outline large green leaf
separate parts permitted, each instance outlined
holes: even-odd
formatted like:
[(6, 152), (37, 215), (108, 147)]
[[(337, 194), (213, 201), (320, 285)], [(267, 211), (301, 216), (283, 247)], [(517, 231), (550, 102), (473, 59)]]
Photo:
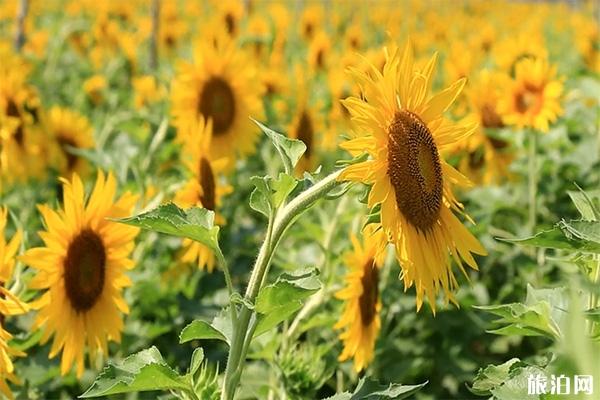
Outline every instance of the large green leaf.
[(354, 392), (352, 393), (346, 392), (337, 394), (331, 397), (327, 398), (327, 400), (361, 400), (365, 399), (369, 400), (404, 399), (414, 394), (424, 387), (428, 382), (417, 385), (404, 385), (393, 383), (386, 385), (380, 383), (363, 377), (360, 380)]
[(600, 244), (574, 237), (569, 238), (564, 234), (562, 229), (558, 226), (550, 230), (541, 232), (532, 237), (520, 239), (513, 239), (499, 238), (499, 240), (510, 242), (522, 245), (526, 245), (538, 247), (558, 249), (561, 250), (576, 251), (596, 253), (600, 253)]
[(120, 364), (115, 364), (109, 363), (92, 384), (90, 388), (79, 397), (86, 398), (103, 396), (122, 393), (164, 390), (186, 390), (190, 389), (186, 379), (178, 374), (166, 364), (157, 348), (151, 347), (128, 357)]
[(274, 131), (256, 120), (252, 119), (271, 140), (276, 148), (283, 162), (286, 174), (291, 175), (298, 161), (302, 156), (306, 150), (306, 146), (302, 141), (285, 137), (285, 136)]
[(219, 227), (214, 225), (214, 212), (203, 208), (194, 207), (187, 210), (183, 210), (172, 203), (167, 203), (145, 213), (136, 216), (115, 220), (122, 223), (139, 227), (144, 229), (190, 239), (201, 243), (214, 250), (219, 249), (218, 242)]
[(288, 174), (280, 173), (278, 179), (274, 179), (270, 176), (260, 177), (252, 177), (251, 180), (256, 187), (250, 197), (250, 207), (268, 217), (274, 209), (278, 208), (287, 198), (297, 185), (298, 181)]
[(478, 372), (473, 384), (469, 389), (475, 394), (482, 396), (489, 395), (491, 390), (503, 384), (509, 377), (509, 372), (512, 365), (519, 362), (519, 358), (513, 358), (508, 361), (499, 365), (488, 365), (485, 369), (481, 368)]
[(600, 221), (572, 220), (568, 222), (563, 220), (558, 225), (562, 230), (565, 235), (571, 239), (576, 239), (588, 242), (592, 242), (600, 247)]
[(255, 303), (255, 310), (260, 314), (257, 327), (255, 331), (255, 337), (269, 330), (288, 318), (302, 306), (302, 300), (315, 293), (320, 287), (320, 283), (316, 276), (316, 269), (310, 269), (308, 270), (304, 269), (291, 274), (285, 273), (278, 277), (275, 283), (265, 286), (260, 290)]

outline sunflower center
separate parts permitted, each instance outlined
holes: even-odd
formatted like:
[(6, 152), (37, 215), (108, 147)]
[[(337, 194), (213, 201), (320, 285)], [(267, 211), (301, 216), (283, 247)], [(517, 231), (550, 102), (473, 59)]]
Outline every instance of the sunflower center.
[[(13, 100), (9, 98), (6, 110), (6, 115), (10, 117), (14, 117), (20, 120), (21, 116), (17, 106)], [(21, 120), (19, 122), (14, 134), (14, 138), (20, 147), (23, 145), (24, 137), (23, 129)]]
[(318, 68), (322, 69), (324, 66), (324, 51), (323, 49), (319, 49), (317, 53), (316, 60), (316, 64)]
[(77, 162), (77, 156), (73, 154), (69, 151), (68, 147), (77, 147), (75, 142), (72, 139), (59, 135), (57, 139), (59, 145), (65, 156), (67, 163), (67, 167), (68, 171), (73, 171), (75, 166)]
[(359, 299), (359, 305), (362, 325), (366, 327), (370, 325), (374, 319), (377, 311), (376, 308), (379, 294), (378, 283), (378, 269), (373, 259), (371, 259), (364, 265), (364, 272), (361, 280), (362, 292)]
[(541, 107), (541, 93), (540, 89), (531, 85), (526, 85), (521, 91), (516, 94), (515, 99), (515, 107), (519, 113), (537, 113)]
[(225, 23), (227, 32), (230, 36), (234, 36), (236, 29), (236, 25), (234, 16), (230, 13), (227, 13), (224, 18)]
[(200, 184), (202, 189), (202, 193), (200, 196), (200, 201), (203, 207), (214, 212), (216, 204), (216, 198), (215, 194), (216, 190), (215, 178), (210, 164), (207, 159), (203, 157), (200, 161), (199, 170), (199, 176)]
[(305, 157), (310, 158), (312, 152), (314, 133), (313, 125), (309, 114), (305, 111), (303, 111), (300, 117), (296, 131), (296, 138), (300, 140), (305, 143), (306, 146)]
[(501, 118), (496, 111), (493, 105), (485, 103), (481, 109), (481, 122), (484, 128), (500, 128), (504, 126)]
[(209, 117), (213, 122), (213, 133), (218, 136), (227, 132), (233, 123), (235, 115), (235, 98), (231, 87), (225, 80), (219, 77), (211, 77), (205, 84), (200, 96), (198, 107), (198, 112), (208, 119)]
[(85, 312), (92, 308), (102, 294), (105, 280), (106, 258), (106, 251), (102, 239), (92, 229), (84, 229), (74, 238), (69, 246), (64, 263), (64, 280), (67, 296), (73, 308), (78, 312)]
[(442, 169), (438, 151), (431, 133), (425, 124), (414, 114), (406, 110), (402, 110), (396, 114), (388, 129), (388, 168), (387, 173), (395, 192), (397, 205), (399, 209), (408, 221), (415, 227), (424, 232), (430, 229), (438, 219), (443, 193), (443, 184)]

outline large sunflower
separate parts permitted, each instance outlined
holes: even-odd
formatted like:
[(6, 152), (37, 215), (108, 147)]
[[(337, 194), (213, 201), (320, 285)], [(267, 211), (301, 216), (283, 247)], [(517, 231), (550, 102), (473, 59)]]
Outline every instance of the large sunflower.
[(515, 68), (515, 78), (505, 95), (499, 100), (498, 109), (503, 118), (504, 124), (517, 126), (518, 128), (529, 127), (545, 132), (549, 131), (549, 123), (555, 121), (562, 112), (560, 99), (563, 88), (562, 82), (556, 78), (556, 67), (550, 66), (544, 58), (532, 58), (528, 57), (518, 62)]
[(13, 395), (6, 381), (10, 381), (17, 384), (21, 383), (14, 373), (14, 367), (10, 357), (17, 356), (25, 356), (23, 352), (11, 348), (8, 343), (11, 339), (12, 335), (4, 329), (4, 321), (6, 316), (22, 314), (28, 311), (28, 305), (19, 300), (6, 286), (11, 282), (15, 263), (15, 256), (18, 250), (22, 235), (21, 230), (17, 230), (13, 237), (7, 244), (4, 233), (7, 221), (7, 209), (3, 207), (0, 211), (0, 391), (8, 398), (13, 399)]
[[(214, 158), (209, 151), (212, 133), (212, 125), (210, 121), (206, 125), (202, 119), (189, 125), (187, 134), (188, 142), (184, 147), (184, 162), (191, 173), (191, 177), (175, 197), (175, 203), (179, 206), (185, 208), (196, 206), (202, 207), (215, 212), (215, 223), (224, 224), (224, 219), (218, 211), (221, 204), (222, 197), (232, 191), (232, 187), (222, 182), (222, 175), (228, 164), (228, 158)], [(187, 263), (196, 263), (200, 269), (206, 267), (210, 273), (214, 268), (214, 255), (210, 249), (204, 245), (189, 239), (184, 239), (183, 243), (184, 251), (181, 260)]]
[(233, 42), (221, 37), (215, 44), (211, 41), (199, 43), (194, 49), (194, 63), (180, 62), (177, 67), (178, 72), (172, 87), (172, 112), (180, 141), (185, 142), (185, 125), (202, 117), (206, 120), (212, 121), (213, 131), (210, 153), (217, 157), (243, 155), (253, 152), (258, 134), (256, 127), (248, 117), (260, 119), (262, 114), (261, 97), (263, 90), (255, 68)]
[(433, 56), (420, 72), (414, 68), (412, 47), (408, 42), (401, 54), (395, 48), (387, 55), (382, 74), (374, 65), (366, 73), (350, 68), (363, 91), (361, 98), (352, 97), (344, 101), (351, 114), (355, 129), (355, 137), (341, 145), (355, 156), (367, 151), (372, 159), (346, 167), (339, 179), (362, 182), (372, 185), (368, 200), (369, 207), (381, 204), (381, 225), (394, 244), (402, 269), (405, 288), (415, 285), (417, 310), (421, 308), (424, 297), (428, 299), (435, 313), (435, 295), (442, 289), (448, 301), (456, 302), (451, 291), (458, 285), (451, 266), (449, 253), (466, 276), (463, 261), (476, 270), (477, 265), (471, 253), (485, 254), (485, 250), (454, 214), (464, 208), (452, 194), (453, 184), (468, 185), (468, 180), (439, 157), (441, 151), (472, 134), (476, 125), (467, 126), (449, 121), (443, 115), (463, 88), (466, 79), (461, 79), (436, 95), (428, 95), (437, 55)]
[(87, 118), (73, 111), (63, 108), (54, 106), (49, 110), (47, 120), (48, 130), (51, 135), (56, 141), (54, 161), (62, 175), (67, 176), (75, 172), (82, 176), (87, 173), (88, 165), (85, 159), (73, 153), (71, 149), (89, 149), (95, 146), (95, 142), (93, 136), (93, 130)]
[(87, 347), (90, 360), (95, 360), (99, 350), (103, 355), (108, 355), (107, 340), (119, 342), (123, 325), (121, 313), (128, 313), (128, 307), (122, 296), (122, 289), (132, 283), (124, 272), (135, 265), (128, 257), (134, 246), (134, 239), (138, 232), (137, 228), (117, 223), (107, 219), (130, 216), (138, 197), (128, 192), (115, 200), (117, 181), (110, 172), (106, 178), (99, 170), (95, 186), (86, 203), (82, 180), (74, 173), (71, 182), (63, 178), (63, 208), (57, 212), (44, 205), (40, 205), (39, 209), (45, 221), (46, 230), (38, 233), (46, 246), (28, 250), (21, 260), (37, 270), (37, 274), (30, 283), (33, 288), (46, 290), (34, 304), (39, 311), (33, 328), (44, 328), (44, 341), (55, 335), (49, 356), (54, 358), (62, 349), (61, 374), (67, 374), (75, 363), (77, 376), (81, 376), (84, 370), (84, 352)]
[(344, 311), (334, 328), (344, 330), (339, 336), (344, 343), (344, 348), (339, 358), (341, 362), (353, 357), (355, 370), (359, 372), (368, 365), (373, 358), (374, 352), (374, 347), (380, 328), (380, 316), (381, 302), (379, 292), (379, 271), (384, 262), (386, 241), (382, 230), (375, 231), (372, 224), (364, 231), (364, 237), (363, 246), (353, 234), (350, 238), (353, 244), (353, 250), (344, 255), (344, 262), (349, 270), (345, 278), (346, 287), (335, 293), (336, 298), (344, 300)]

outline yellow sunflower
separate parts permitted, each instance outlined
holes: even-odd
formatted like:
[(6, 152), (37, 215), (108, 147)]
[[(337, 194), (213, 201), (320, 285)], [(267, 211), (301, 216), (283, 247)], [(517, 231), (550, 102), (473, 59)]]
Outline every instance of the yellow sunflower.
[(232, 158), (236, 155), (245, 155), (253, 152), (259, 131), (249, 118), (261, 119), (262, 115), (261, 97), (263, 89), (255, 67), (245, 55), (231, 41), (219, 39), (216, 44), (204, 41), (196, 46), (192, 63), (182, 61), (178, 65), (178, 72), (172, 86), (172, 113), (180, 142), (186, 142), (186, 124), (203, 118), (212, 122), (213, 132), (210, 153), (218, 158), (226, 156)]
[(369, 207), (381, 204), (381, 225), (394, 244), (402, 269), (402, 277), (406, 288), (415, 285), (417, 310), (421, 308), (424, 298), (428, 299), (434, 313), (436, 294), (442, 289), (446, 299), (456, 303), (452, 293), (457, 284), (453, 271), (449, 254), (464, 274), (463, 260), (473, 269), (478, 269), (472, 253), (484, 255), (485, 251), (477, 240), (463, 225), (453, 212), (462, 213), (462, 204), (457, 201), (452, 192), (452, 185), (468, 185), (469, 181), (440, 157), (440, 152), (472, 134), (477, 125), (466, 126), (449, 121), (443, 115), (463, 88), (466, 79), (461, 79), (436, 95), (428, 95), (437, 55), (433, 56), (419, 72), (415, 69), (411, 44), (407, 43), (402, 54), (394, 47), (387, 55), (382, 74), (374, 65), (366, 74), (356, 69), (350, 69), (362, 89), (362, 97), (352, 97), (344, 101), (351, 114), (356, 136), (341, 146), (355, 156), (367, 151), (372, 159), (346, 167), (339, 179), (361, 182), (372, 185), (368, 200)]
[(128, 313), (129, 309), (122, 295), (122, 289), (132, 283), (124, 272), (134, 267), (134, 262), (128, 257), (134, 247), (134, 239), (138, 232), (137, 228), (111, 221), (107, 218), (119, 218), (131, 215), (138, 196), (128, 192), (116, 199), (117, 182), (111, 172), (107, 177), (99, 170), (95, 186), (87, 202), (82, 181), (74, 172), (71, 182), (63, 178), (63, 209), (56, 211), (45, 205), (40, 205), (39, 209), (45, 221), (46, 230), (38, 233), (46, 246), (29, 249), (22, 257), (22, 261), (38, 271), (31, 283), (32, 288), (45, 290), (42, 296), (31, 305), (39, 310), (33, 329), (44, 328), (43, 342), (47, 341), (53, 334), (54, 338), (49, 355), (53, 359), (62, 349), (61, 374), (66, 375), (75, 363), (78, 378), (82, 375), (84, 368), (84, 353), (87, 348), (90, 361), (94, 361), (99, 351), (104, 355), (108, 355), (107, 340), (120, 341), (123, 322), (121, 313)]
[(29, 310), (29, 306), (21, 301), (6, 287), (12, 280), (13, 271), (15, 263), (15, 256), (18, 250), (22, 237), (22, 231), (18, 229), (8, 244), (5, 239), (4, 233), (7, 221), (7, 209), (3, 207), (0, 211), (0, 390), (8, 399), (13, 399), (13, 395), (6, 381), (10, 381), (16, 384), (20, 384), (19, 380), (14, 374), (14, 367), (10, 357), (19, 356), (25, 356), (23, 352), (11, 348), (9, 345), (12, 335), (4, 329), (3, 324), (6, 316), (22, 314)]
[(308, 61), (311, 68), (316, 71), (326, 71), (328, 67), (329, 63), (329, 59), (331, 52), (331, 41), (326, 33), (322, 31), (316, 34), (314, 38), (311, 42), (308, 51)]
[(515, 78), (503, 97), (499, 100), (498, 109), (505, 124), (519, 127), (517, 128), (530, 127), (546, 133), (549, 129), (549, 123), (554, 122), (562, 112), (560, 99), (563, 88), (562, 82), (556, 78), (556, 67), (549, 65), (545, 59), (537, 58), (525, 58), (517, 63), (515, 69)]
[(48, 131), (56, 141), (55, 155), (54, 160), (60, 172), (64, 176), (68, 176), (75, 172), (81, 175), (86, 175), (89, 166), (86, 160), (79, 156), (72, 153), (70, 148), (79, 149), (89, 149), (94, 147), (95, 143), (93, 136), (93, 130), (89, 122), (86, 117), (74, 111), (55, 106), (49, 110), (47, 119)]
[(89, 98), (93, 104), (98, 105), (103, 102), (104, 96), (103, 92), (107, 85), (107, 81), (105, 77), (97, 74), (92, 76), (83, 83), (83, 88)]
[(339, 357), (340, 362), (354, 357), (354, 368), (358, 372), (365, 368), (373, 358), (375, 344), (381, 325), (380, 318), (381, 302), (379, 292), (379, 271), (384, 262), (386, 241), (382, 229), (376, 231), (371, 224), (364, 230), (364, 238), (362, 246), (354, 234), (350, 236), (353, 246), (353, 250), (344, 255), (344, 262), (349, 270), (344, 279), (346, 287), (335, 293), (335, 297), (344, 301), (344, 309), (339, 320), (333, 328), (345, 330), (338, 336), (344, 342), (344, 348)]
[[(188, 181), (175, 197), (175, 202), (179, 207), (186, 208), (197, 206), (202, 207), (215, 212), (215, 223), (221, 225), (226, 222), (218, 210), (221, 204), (222, 197), (232, 191), (232, 187), (222, 182), (222, 174), (226, 170), (228, 162), (226, 158), (215, 158), (210, 152), (210, 145), (212, 133), (212, 123), (205, 124), (202, 120), (189, 124), (188, 129), (188, 142), (184, 147), (184, 162), (192, 175)], [(189, 239), (184, 239), (183, 243), (184, 251), (181, 260), (186, 263), (196, 263), (200, 269), (206, 267), (209, 272), (213, 271), (215, 262), (213, 252), (204, 245)]]

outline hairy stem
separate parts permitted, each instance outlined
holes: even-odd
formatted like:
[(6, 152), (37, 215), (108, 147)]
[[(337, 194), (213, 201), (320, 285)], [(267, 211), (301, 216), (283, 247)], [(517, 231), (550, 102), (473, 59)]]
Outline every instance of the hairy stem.
[[(247, 301), (253, 304), (264, 282), (273, 254), (283, 235), (287, 229), (301, 213), (308, 209), (314, 202), (328, 194), (338, 183), (337, 179), (341, 171), (336, 171), (303, 192), (291, 201), (277, 213), (275, 217), (269, 219), (269, 225), (267, 231), (267, 236), (261, 247), (252, 271), (249, 283), (244, 297)], [(222, 400), (232, 400), (234, 396), (243, 368), (246, 354), (255, 329), (248, 329), (254, 311), (242, 305), (235, 327), (224, 377), (222, 396)]]

